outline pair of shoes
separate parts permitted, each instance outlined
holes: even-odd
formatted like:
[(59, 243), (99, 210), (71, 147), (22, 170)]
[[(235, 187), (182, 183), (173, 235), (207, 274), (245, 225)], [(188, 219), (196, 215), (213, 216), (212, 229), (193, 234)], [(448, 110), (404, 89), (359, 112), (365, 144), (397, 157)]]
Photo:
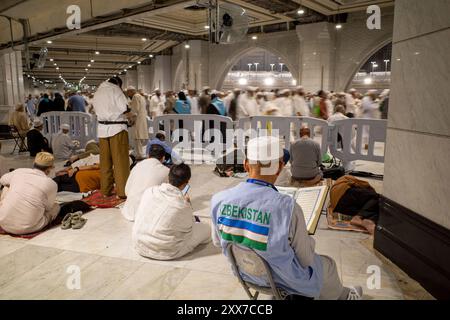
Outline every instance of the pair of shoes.
[(73, 229), (81, 229), (84, 225), (86, 222), (88, 220), (82, 217), (82, 213), (83, 212), (79, 211), (78, 212), (72, 213), (68, 213), (63, 219), (61, 223), (61, 229), (63, 229), (63, 230), (72, 228)]
[(363, 291), (361, 286), (353, 286), (355, 287), (350, 287), (350, 292), (348, 293), (347, 300), (362, 300), (363, 295)]

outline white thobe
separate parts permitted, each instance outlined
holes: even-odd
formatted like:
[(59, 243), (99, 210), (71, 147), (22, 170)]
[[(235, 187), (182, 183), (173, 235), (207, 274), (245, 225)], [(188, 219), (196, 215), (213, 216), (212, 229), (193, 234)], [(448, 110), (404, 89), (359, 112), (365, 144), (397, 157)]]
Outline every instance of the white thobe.
[(279, 97), (274, 100), (274, 101), (278, 106), (281, 112), (282, 116), (292, 116), (294, 115), (294, 111), (293, 104), (291, 98), (287, 97)]
[(195, 114), (196, 115), (201, 113), (199, 109), (198, 102), (198, 98), (194, 96), (195, 97), (188, 96), (187, 98), (190, 103), (191, 107), (191, 114)]
[(211, 239), (210, 227), (208, 224), (195, 222), (192, 209), (185, 199), (182, 193), (178, 188), (164, 182), (162, 185), (149, 188), (143, 193), (139, 206), (136, 213), (136, 217), (132, 233), (132, 240), (135, 248), (140, 255), (154, 259), (165, 260), (176, 259), (190, 252), (198, 245), (204, 243), (208, 243)]
[[(114, 121), (112, 122), (122, 121), (126, 122), (127, 120), (124, 114), (125, 111), (126, 113), (128, 100), (119, 86), (106, 81), (105, 80), (98, 88), (94, 95), (93, 102), (94, 109), (97, 116), (98, 121)], [(106, 125), (98, 123), (98, 138), (109, 138), (119, 133), (124, 130), (127, 130), (127, 124), (114, 124)]]
[(259, 107), (255, 98), (256, 97), (248, 97), (247, 94), (244, 94), (239, 97), (238, 111), (237, 114), (237, 119), (239, 119), (247, 117), (257, 116), (259, 113)]
[(37, 169), (21, 168), (4, 175), (0, 178), (0, 184), (6, 187), (3, 191), (0, 202), (0, 225), (5, 231), (15, 234), (26, 234), (35, 232), (40, 230), (50, 223), (57, 215), (59, 211), (59, 206), (55, 203), (57, 190), (57, 184), (43, 172)]
[(62, 132), (60, 132), (52, 137), (52, 148), (55, 158), (60, 159), (69, 159), (73, 154), (74, 150), (76, 150), (77, 146), (74, 142), (70, 137), (69, 135)]
[(165, 108), (164, 102), (161, 96), (159, 98), (157, 95), (153, 95), (150, 101), (150, 107), (151, 117), (162, 116)]
[(138, 163), (131, 171), (125, 187), (125, 192), (127, 196), (127, 199), (121, 211), (122, 215), (129, 221), (134, 221), (136, 211), (139, 205), (143, 193), (148, 187), (156, 186), (168, 181), (169, 168), (165, 166), (158, 160), (153, 158), (149, 158)]
[(293, 97), (293, 101), (294, 111), (295, 115), (305, 116), (309, 117), (310, 115), (310, 111), (308, 106), (305, 100), (302, 96), (298, 95), (294, 95)]

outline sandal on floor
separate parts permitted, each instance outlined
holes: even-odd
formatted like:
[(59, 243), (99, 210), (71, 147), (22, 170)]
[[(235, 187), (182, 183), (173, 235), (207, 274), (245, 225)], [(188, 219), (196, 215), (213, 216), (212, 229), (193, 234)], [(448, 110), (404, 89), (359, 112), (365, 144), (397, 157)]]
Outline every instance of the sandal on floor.
[(67, 213), (64, 217), (61, 223), (61, 229), (66, 230), (71, 228), (71, 222), (73, 213)]
[(75, 213), (74, 213), (71, 220), (71, 225), (72, 229), (81, 229), (85, 224), (87, 220), (88, 219), (86, 219), (82, 217), (82, 213), (83, 212), (79, 211)]

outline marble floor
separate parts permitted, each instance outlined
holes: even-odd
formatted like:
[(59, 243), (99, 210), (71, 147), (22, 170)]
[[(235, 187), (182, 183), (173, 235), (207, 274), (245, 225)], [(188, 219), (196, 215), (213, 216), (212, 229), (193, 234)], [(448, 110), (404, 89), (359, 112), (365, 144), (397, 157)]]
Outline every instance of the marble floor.
[[(85, 215), (88, 221), (81, 230), (64, 230), (53, 228), (30, 240), (15, 238), (6, 235), (0, 236), (0, 299), (219, 299), (248, 299), (245, 293), (232, 273), (228, 263), (220, 251), (211, 244), (203, 245), (193, 253), (175, 261), (157, 261), (141, 257), (133, 249), (131, 241), (132, 224), (123, 219), (118, 209), (97, 209)], [(364, 299), (433, 299), (430, 295), (418, 284), (372, 248), (372, 238), (365, 234), (327, 230), (326, 217), (322, 215), (315, 236), (317, 252), (334, 258), (344, 285), (361, 285), (365, 291)], [(212, 165), (193, 166), (193, 175), (190, 194), (196, 214), (209, 223), (209, 201), (212, 194), (241, 182), (237, 178), (220, 178), (212, 174)], [(7, 157), (9, 167), (14, 168), (30, 166), (33, 161), (26, 155), (9, 156), (10, 146), (6, 145), (1, 154)], [(381, 283), (379, 289), (368, 289), (367, 284), (369, 266), (378, 266), (381, 271)], [(378, 173), (383, 173), (383, 164), (358, 162), (356, 169)], [(382, 192), (382, 181), (369, 180), (378, 192)], [(80, 282), (76, 281), (78, 273)]]

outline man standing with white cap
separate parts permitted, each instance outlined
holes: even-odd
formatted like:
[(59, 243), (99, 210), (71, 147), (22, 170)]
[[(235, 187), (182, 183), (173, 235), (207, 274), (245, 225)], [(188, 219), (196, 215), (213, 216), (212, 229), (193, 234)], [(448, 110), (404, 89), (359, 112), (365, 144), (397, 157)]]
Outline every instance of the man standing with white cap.
[(36, 232), (42, 229), (55, 219), (59, 212), (59, 205), (55, 203), (57, 191), (57, 184), (48, 176), (54, 167), (54, 158), (52, 154), (45, 152), (41, 152), (36, 155), (32, 169), (26, 168), (20, 168), (13, 171), (2, 176), (0, 180), (0, 185), (5, 187), (2, 193), (0, 201), (0, 226), (9, 233), (21, 235)]
[[(339, 278), (334, 260), (328, 257), (316, 254), (314, 250), (315, 244), (314, 239), (308, 235), (302, 209), (291, 196), (280, 194), (274, 184), (283, 167), (283, 150), (277, 137), (265, 136), (252, 139), (248, 142), (247, 157), (244, 164), (246, 170), (249, 174), (249, 179), (232, 188), (214, 195), (211, 202), (212, 228), (212, 236), (214, 245), (222, 247), (224, 254), (228, 254), (225, 249), (230, 241), (239, 246), (253, 249), (270, 267), (276, 286), (282, 289), (289, 295), (299, 295), (316, 298), (327, 299), (362, 299), (362, 288), (344, 288)], [(242, 273), (243, 279), (261, 286), (268, 286), (266, 279), (254, 277)]]
[(165, 108), (164, 101), (161, 95), (161, 92), (159, 88), (154, 89), (154, 95), (151, 97), (150, 102), (150, 116), (153, 120), (154, 117), (162, 115)]
[(127, 130), (128, 120), (131, 116), (131, 109), (128, 108), (127, 99), (121, 88), (122, 84), (122, 80), (118, 77), (113, 77), (101, 84), (94, 95), (93, 104), (98, 120), (98, 133), (100, 153), (101, 192), (105, 196), (109, 196), (113, 193), (114, 181), (118, 198), (126, 198), (125, 189), (126, 182), (130, 173), (128, 131)]
[(130, 85), (127, 89), (127, 96), (131, 99), (130, 108), (132, 112), (136, 115), (136, 120), (134, 124), (130, 129), (131, 136), (134, 143), (133, 147), (137, 160), (141, 160), (145, 158), (144, 146), (145, 146), (149, 138), (148, 129), (147, 114), (146, 109), (145, 98), (137, 92), (136, 88)]
[(70, 126), (67, 124), (62, 124), (59, 131), (52, 139), (52, 147), (55, 158), (68, 160), (73, 154), (76, 149), (80, 147), (80, 143), (76, 140), (72, 140), (69, 135)]
[(255, 97), (255, 94), (258, 89), (259, 88), (255, 87), (249, 86), (244, 94), (240, 95), (237, 112), (237, 120), (247, 117), (251, 117), (259, 115), (259, 107)]

